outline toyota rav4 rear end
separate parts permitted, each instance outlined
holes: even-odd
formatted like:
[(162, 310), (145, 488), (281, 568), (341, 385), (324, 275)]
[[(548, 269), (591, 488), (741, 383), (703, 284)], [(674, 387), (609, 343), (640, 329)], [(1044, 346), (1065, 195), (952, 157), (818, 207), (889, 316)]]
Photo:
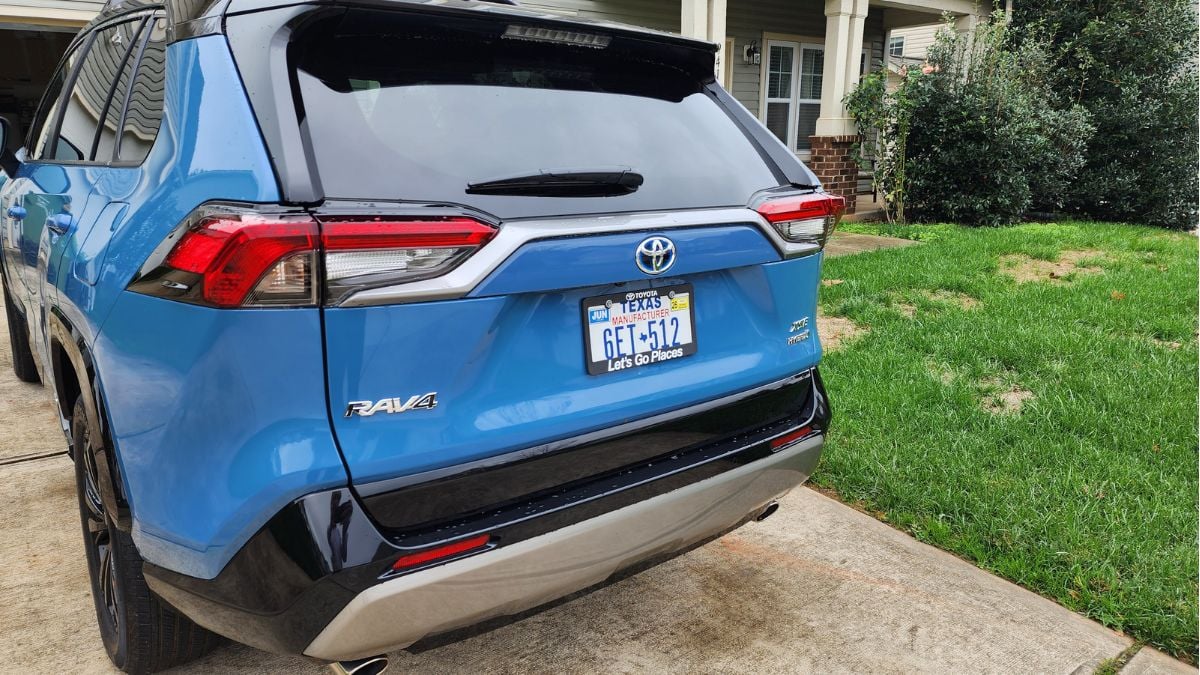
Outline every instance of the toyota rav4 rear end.
[[(146, 576), (155, 592), (203, 626), (263, 649), (333, 660), (364, 657), (528, 610), (696, 546), (771, 510), (776, 499), (806, 479), (817, 463), (830, 413), (817, 368), (816, 300), (822, 249), (842, 212), (842, 198), (824, 193), (811, 173), (713, 80), (713, 45), (611, 24), (590, 24), (484, 3), (390, 1), (260, 8), (233, 0), (223, 27), (280, 184), (279, 204), (209, 200), (178, 227), (143, 266), (129, 290), (210, 312), (319, 312), (329, 424), (348, 477), (342, 487), (302, 490), (282, 510), (265, 513), (248, 540), (223, 543), (229, 554), (211, 576), (147, 559)], [(213, 30), (220, 22), (192, 22), (190, 30)]]

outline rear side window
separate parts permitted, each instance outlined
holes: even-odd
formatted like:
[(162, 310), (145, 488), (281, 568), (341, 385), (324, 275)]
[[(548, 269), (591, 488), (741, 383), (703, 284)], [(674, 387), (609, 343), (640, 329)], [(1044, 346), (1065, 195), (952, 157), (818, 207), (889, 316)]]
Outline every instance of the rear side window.
[[(340, 25), (311, 28), (293, 48), (295, 71), (321, 183), (327, 197), (429, 201), (467, 204), (504, 218), (745, 205), (754, 192), (780, 184), (774, 172), (728, 114), (703, 89), (704, 77), (665, 58), (647, 58), (647, 54), (503, 38), (504, 24), (486, 31), (420, 24), (409, 15), (402, 23), (380, 13)], [(644, 183), (632, 194), (597, 197), (558, 197), (467, 194), (467, 184), (552, 170), (577, 170), (623, 166), (643, 175)]]
[[(63, 110), (58, 124), (58, 134), (45, 158), (66, 161), (91, 161), (94, 157), (92, 150), (102, 116), (106, 114), (113, 84), (131, 46), (135, 43), (142, 21), (137, 19), (111, 26), (97, 31), (63, 102)], [(109, 157), (103, 157), (100, 161), (107, 161)]]
[(130, 80), (145, 23), (148, 18), (144, 18), (121, 24), (100, 32), (81, 68), (77, 83), (78, 98), (86, 104), (85, 110), (97, 110), (101, 121), (92, 138), (88, 139), (89, 158), (96, 161), (109, 161), (112, 157), (116, 134), (116, 127), (121, 113), (125, 90)]
[(166, 34), (166, 20), (160, 17), (154, 20), (137, 63), (137, 68), (130, 87), (126, 93), (126, 102), (120, 126), (121, 130), (117, 151), (117, 159), (122, 162), (140, 162), (145, 159), (157, 135), (162, 121), (165, 82)]
[(53, 161), (89, 161), (107, 163), (115, 159), (136, 163), (144, 159), (158, 131), (162, 114), (165, 43), (165, 19), (143, 15), (96, 31), (66, 61), (52, 83), (31, 135), (34, 140), (32, 158)]
[[(30, 131), (31, 145), (31, 158), (36, 159), (56, 159), (52, 142), (56, 136), (56, 130), (63, 99), (62, 94), (63, 90), (72, 76), (79, 61), (87, 51), (92, 37), (72, 50), (60, 66), (45, 94), (37, 117)], [(77, 150), (64, 145), (63, 150), (67, 156), (62, 159), (77, 158), (81, 153)]]

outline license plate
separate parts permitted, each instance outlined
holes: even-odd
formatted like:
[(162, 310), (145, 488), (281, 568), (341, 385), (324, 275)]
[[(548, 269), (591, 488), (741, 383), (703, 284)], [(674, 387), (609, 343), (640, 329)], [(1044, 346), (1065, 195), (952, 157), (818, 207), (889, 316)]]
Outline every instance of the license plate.
[(694, 291), (690, 283), (659, 288), (626, 292), (583, 299), (582, 308), (588, 374), (594, 375), (630, 369), (669, 361), (694, 354), (697, 349), (694, 328)]

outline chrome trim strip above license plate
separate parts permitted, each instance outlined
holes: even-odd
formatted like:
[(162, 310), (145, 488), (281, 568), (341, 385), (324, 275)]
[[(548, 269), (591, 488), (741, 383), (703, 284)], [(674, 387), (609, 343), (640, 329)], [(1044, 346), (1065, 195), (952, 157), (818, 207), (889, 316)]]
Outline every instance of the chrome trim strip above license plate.
[(355, 307), (454, 299), (466, 296), (522, 246), (532, 241), (585, 235), (668, 230), (681, 228), (741, 224), (753, 225), (761, 230), (785, 258), (819, 252), (819, 245), (786, 242), (760, 214), (748, 208), (709, 209), (554, 218), (521, 219), (502, 222), (494, 238), (478, 252), (449, 273), (432, 279), (358, 291), (338, 302), (338, 307)]

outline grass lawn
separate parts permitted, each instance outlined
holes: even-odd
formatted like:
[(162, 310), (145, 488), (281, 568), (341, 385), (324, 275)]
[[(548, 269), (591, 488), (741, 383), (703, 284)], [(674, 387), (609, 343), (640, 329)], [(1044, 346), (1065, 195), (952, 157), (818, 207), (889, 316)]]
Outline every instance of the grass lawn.
[[(1197, 651), (1197, 452), (1197, 238), (1144, 227), (1069, 222), (989, 229), (930, 226), (888, 233), (920, 237), (924, 245), (826, 260), (822, 313), (847, 318), (864, 330), (827, 353), (822, 368), (834, 408), (834, 427), (814, 483), (927, 542), (953, 552), (1139, 640), (1195, 662)], [(875, 226), (857, 226), (860, 232), (876, 233)]]

